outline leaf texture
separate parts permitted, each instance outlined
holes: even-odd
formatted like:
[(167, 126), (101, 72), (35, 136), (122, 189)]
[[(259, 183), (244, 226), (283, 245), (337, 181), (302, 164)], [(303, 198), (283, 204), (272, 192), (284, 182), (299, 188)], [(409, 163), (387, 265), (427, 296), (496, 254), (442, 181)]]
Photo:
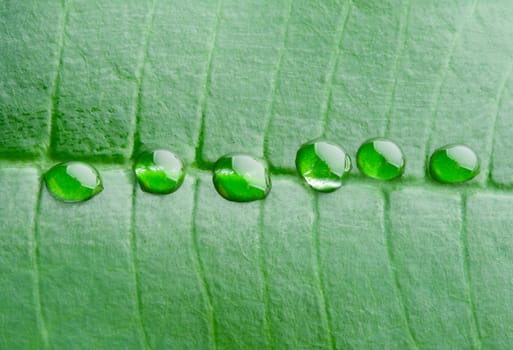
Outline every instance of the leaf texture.
[[(0, 349), (509, 349), (513, 343), (513, 247), (511, 243), (513, 198), (512, 123), (513, 26), (511, 22), (513, 7), (509, 1), (337, 0), (196, 0), (66, 0), (16, 1), (0, 0), (0, 197)], [(312, 193), (294, 173), (295, 152), (303, 142), (322, 136), (343, 146), (353, 157), (362, 141), (375, 136), (388, 136), (403, 148), (407, 161), (405, 178), (389, 183), (367, 180), (354, 170), (345, 187), (331, 194)], [(225, 201), (214, 190), (208, 170), (217, 158), (229, 152), (243, 152), (265, 157), (271, 163), (273, 188), (266, 201), (242, 204)], [(41, 173), (58, 160), (83, 159), (99, 167), (106, 189), (90, 201), (74, 205), (57, 202), (41, 184)], [(180, 155), (188, 165), (187, 179), (177, 192), (166, 197), (142, 193), (131, 174), (131, 158), (144, 148), (165, 147)], [(481, 157), (481, 174), (470, 184), (455, 186), (434, 185), (426, 176), (425, 161), (434, 149), (448, 143), (466, 143)]]

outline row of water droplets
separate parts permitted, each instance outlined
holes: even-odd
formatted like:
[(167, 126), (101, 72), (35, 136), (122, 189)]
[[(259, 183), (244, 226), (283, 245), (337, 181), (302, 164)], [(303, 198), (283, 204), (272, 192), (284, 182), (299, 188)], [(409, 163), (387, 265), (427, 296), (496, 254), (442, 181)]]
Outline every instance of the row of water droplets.
[[(247, 202), (265, 198), (271, 190), (269, 168), (265, 160), (244, 154), (228, 154), (217, 160), (213, 169), (213, 184), (219, 194), (228, 200), (240, 202)], [(345, 150), (332, 142), (321, 140), (315, 140), (303, 144), (297, 152), (295, 162), (298, 173), (312, 189), (322, 192), (331, 192), (340, 188), (352, 168), (351, 158)], [(58, 164), (45, 173), (44, 178), (48, 190), (55, 197), (66, 202), (80, 202), (91, 198), (104, 190), (100, 174), (93, 166), (82, 162), (73, 161)], [(160, 149), (140, 153), (134, 165), (135, 176), (142, 190), (149, 193), (160, 194), (169, 194), (177, 190), (183, 182), (185, 175), (185, 167), (183, 161), (171, 151)], [(406, 161), (400, 147), (391, 140), (383, 138), (373, 138), (363, 143), (358, 150), (356, 160), (359, 170), (365, 175), (378, 180), (390, 181), (402, 176), (406, 166)], [(473, 150), (466, 146), (453, 144), (442, 147), (434, 151), (429, 160), (429, 174), (434, 180), (444, 183), (460, 183), (473, 179), (479, 172), (479, 159)]]

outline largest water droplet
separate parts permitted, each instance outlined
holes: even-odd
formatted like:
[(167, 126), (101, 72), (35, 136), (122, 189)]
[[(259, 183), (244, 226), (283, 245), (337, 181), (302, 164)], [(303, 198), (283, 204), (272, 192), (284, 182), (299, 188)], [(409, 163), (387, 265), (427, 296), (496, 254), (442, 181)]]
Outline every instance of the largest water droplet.
[(265, 161), (248, 155), (239, 154), (222, 156), (214, 165), (213, 183), (218, 193), (228, 200), (240, 202), (247, 202), (265, 198), (271, 189), (271, 184), (268, 167)]
[(98, 172), (95, 168), (87, 164), (80, 162), (65, 162), (57, 165), (51, 168), (44, 176), (45, 183), (50, 193), (57, 199), (67, 202), (80, 202), (91, 198), (103, 190), (102, 182)]
[(295, 162), (297, 170), (307, 183), (314, 189), (321, 192), (331, 192), (341, 187), (344, 179), (351, 169), (351, 160), (348, 154), (341, 148), (337, 145), (326, 141), (311, 141), (301, 146), (297, 153)]
[(467, 181), (473, 178), (478, 174), (480, 169), (479, 160), (474, 151), (465, 145), (447, 145), (434, 151), (429, 161), (429, 172), (432, 178), (439, 182), (448, 183), (459, 183)]

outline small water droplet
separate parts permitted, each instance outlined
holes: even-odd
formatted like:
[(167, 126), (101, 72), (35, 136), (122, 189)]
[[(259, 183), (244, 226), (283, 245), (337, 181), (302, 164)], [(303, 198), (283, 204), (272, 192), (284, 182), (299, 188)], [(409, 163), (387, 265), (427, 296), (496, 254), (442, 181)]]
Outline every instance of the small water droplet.
[(67, 202), (80, 202), (91, 198), (103, 190), (102, 182), (98, 171), (93, 167), (87, 164), (80, 162), (67, 162), (56, 165), (46, 172), (44, 179), (49, 192), (57, 199)]
[(402, 151), (399, 146), (392, 141), (384, 138), (374, 138), (369, 140), (368, 140), (361, 145), (357, 153), (357, 165), (362, 173), (372, 178), (382, 180), (391, 180), (400, 177), (404, 173), (405, 165), (405, 160)]
[(479, 159), (473, 150), (464, 145), (456, 145), (447, 145), (434, 151), (429, 160), (429, 175), (435, 180), (444, 183), (461, 183), (472, 179), (479, 173), (480, 169)]
[(297, 152), (295, 161), (297, 170), (307, 183), (314, 189), (321, 192), (331, 192), (341, 187), (344, 179), (351, 169), (351, 160), (348, 154), (341, 148), (337, 145), (326, 141), (312, 141), (303, 144)]
[(134, 172), (142, 190), (146, 192), (157, 194), (168, 194), (177, 190), (183, 182), (185, 176), (184, 165), (180, 158), (170, 151), (159, 149), (153, 151), (143, 152), (137, 159), (134, 168)]
[(215, 187), (219, 194), (230, 201), (243, 202), (247, 202), (265, 198), (271, 189), (271, 183), (269, 175), (268, 165), (264, 160), (241, 154), (234, 154), (221, 157), (214, 165), (213, 176), (213, 182)]

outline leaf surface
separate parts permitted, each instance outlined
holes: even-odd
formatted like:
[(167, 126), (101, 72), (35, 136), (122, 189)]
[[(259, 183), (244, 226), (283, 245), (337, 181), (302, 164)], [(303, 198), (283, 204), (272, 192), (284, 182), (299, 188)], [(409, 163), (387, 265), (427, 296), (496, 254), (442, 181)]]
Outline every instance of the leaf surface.
[[(336, 0), (218, 0), (111, 0), (16, 1), (0, 1), (0, 194), (0, 349), (18, 349), (508, 349), (513, 342), (512, 276), (513, 186), (512, 136), (513, 7), (509, 1)], [(374, 136), (387, 136), (402, 146), (407, 160), (406, 177), (388, 184), (366, 179), (355, 169), (342, 190), (321, 196), (308, 189), (294, 173), (295, 152), (302, 143), (321, 136), (341, 145), (354, 157), (359, 144)], [(208, 170), (217, 158), (229, 152), (243, 152), (265, 157), (272, 166), (273, 189), (265, 201), (241, 204), (225, 201), (214, 190)], [(144, 148), (165, 147), (180, 155), (189, 166), (183, 187), (167, 197), (142, 193), (131, 176), (131, 158)], [(41, 173), (59, 160), (86, 160), (99, 168), (106, 189), (90, 201), (73, 205), (57, 202), (41, 184)], [(481, 160), (481, 174), (469, 184), (454, 186), (433, 184), (425, 175), (425, 160), (434, 149), (449, 143), (464, 143), (475, 149)]]

